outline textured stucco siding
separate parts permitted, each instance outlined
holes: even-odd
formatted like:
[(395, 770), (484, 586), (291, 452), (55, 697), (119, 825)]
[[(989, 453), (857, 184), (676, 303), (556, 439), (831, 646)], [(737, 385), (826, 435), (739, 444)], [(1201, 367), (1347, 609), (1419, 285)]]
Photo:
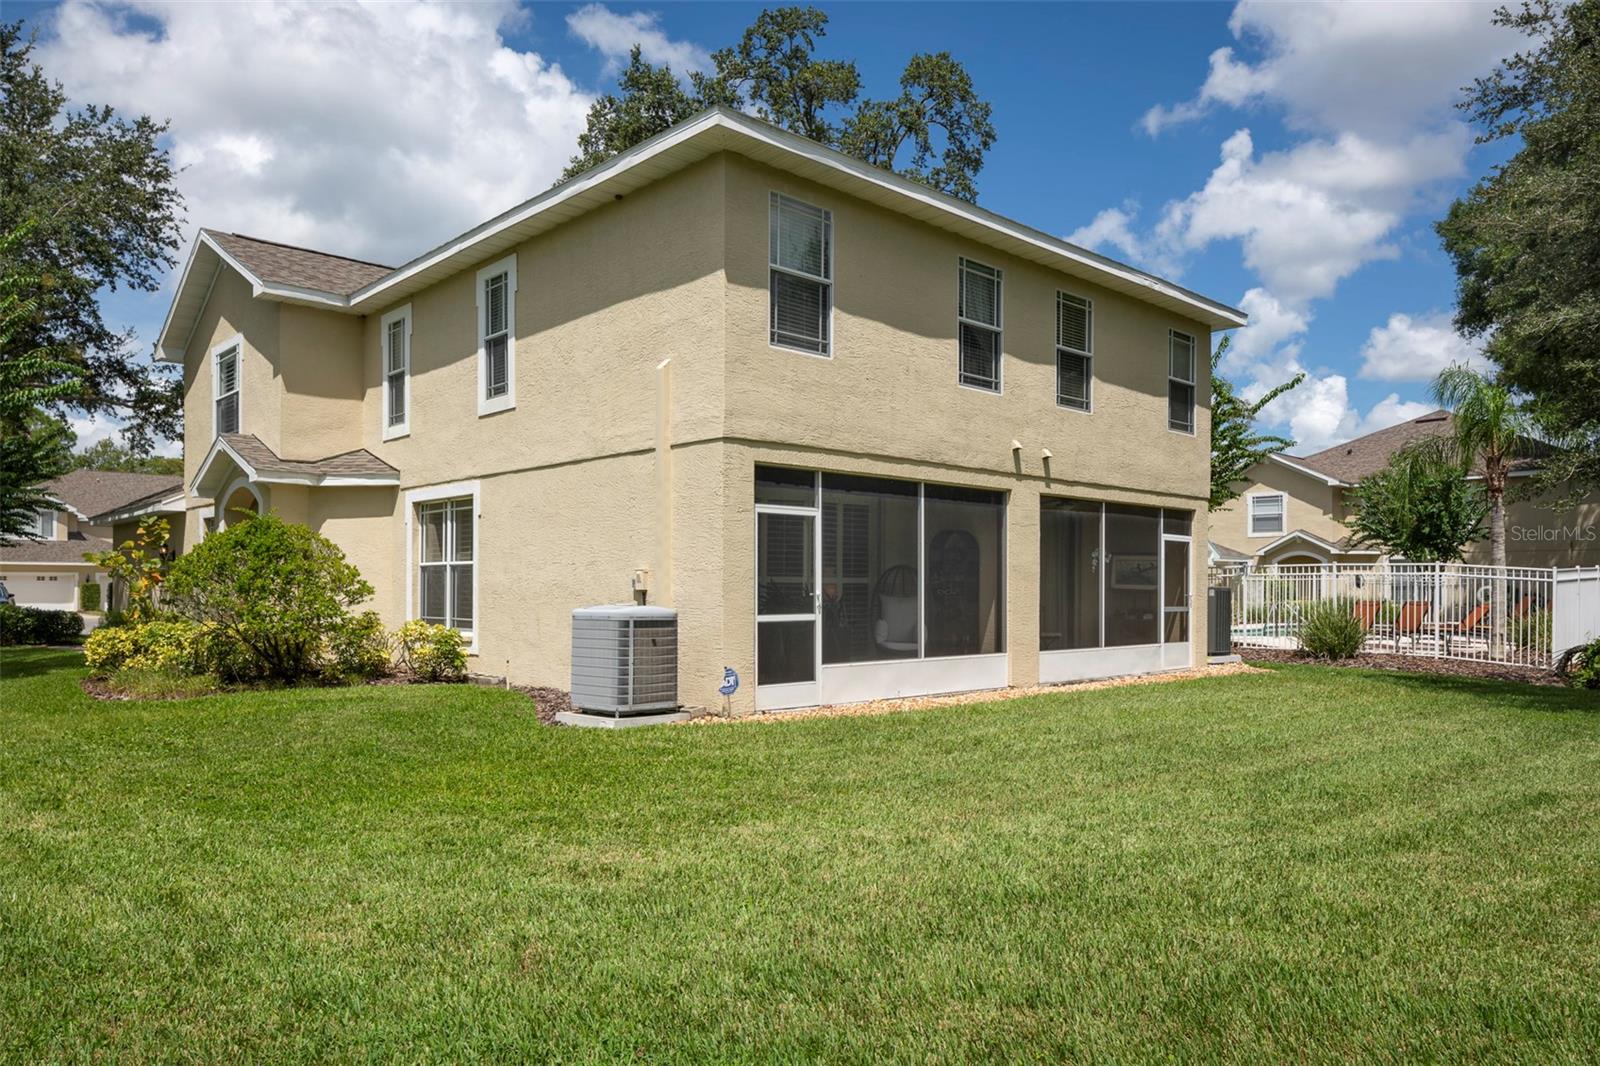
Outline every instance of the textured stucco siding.
[[(1341, 499), (1336, 494), (1342, 491), (1319, 480), (1274, 462), (1257, 464), (1239, 497), (1213, 512), (1210, 517), (1211, 539), (1227, 547), (1252, 555), (1287, 533), (1303, 530), (1334, 544), (1348, 534), (1348, 529), (1343, 523), (1344, 512)], [(1285, 527), (1283, 533), (1251, 537), (1248, 528), (1248, 496), (1259, 493), (1266, 494), (1281, 493), (1285, 494)], [(1291, 554), (1303, 551), (1302, 546), (1296, 545), (1287, 549)]]

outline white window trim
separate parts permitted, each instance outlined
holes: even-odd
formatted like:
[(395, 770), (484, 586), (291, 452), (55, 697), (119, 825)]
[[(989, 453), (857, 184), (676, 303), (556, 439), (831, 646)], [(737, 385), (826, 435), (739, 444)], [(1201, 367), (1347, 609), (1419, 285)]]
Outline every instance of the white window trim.
[(245, 433), (245, 425), (243, 401), (244, 355), (244, 341), (241, 333), (235, 333), (209, 350), (209, 370), (212, 386), (211, 420), (214, 439), (221, 435), (217, 422), (217, 402), (221, 399), (218, 363), (221, 356), (231, 349), (237, 348), (236, 367), (236, 387), (233, 394), (238, 397), (236, 404), (238, 413), (236, 433)]
[[(958, 264), (956, 302), (957, 306), (957, 383), (959, 387), (983, 394), (998, 396), (1004, 393), (1003, 367), (1004, 339), (1004, 270), (965, 256), (959, 256)], [(995, 372), (996, 386), (992, 389), (968, 384), (962, 380), (960, 328), (962, 324), (969, 324), (975, 327), (993, 331), (996, 335)], [(994, 272), (997, 290), (996, 313), (996, 322), (991, 324), (965, 318), (962, 314), (962, 286), (968, 262)]]
[[(1288, 532), (1287, 493), (1277, 492), (1257, 492), (1246, 495), (1247, 517), (1247, 537), (1254, 539), (1266, 539), (1281, 538)], [(1279, 499), (1281, 504), (1280, 519), (1283, 527), (1277, 530), (1259, 533), (1255, 531), (1256, 508), (1258, 499)]]
[[(478, 270), (475, 283), (477, 366), (477, 409), (479, 417), (516, 408), (516, 329), (517, 257), (514, 253)], [(487, 307), (484, 300), (484, 282), (499, 273), (507, 273), (507, 390), (504, 395), (486, 399), (487, 361), (485, 338)]]
[[(410, 434), (409, 417), (412, 409), (411, 398), (412, 304), (408, 303), (383, 316), (380, 322), (380, 362), (381, 426), (382, 440), (387, 441), (402, 438)], [(389, 349), (390, 326), (397, 321), (405, 321), (404, 334), (406, 339), (403, 375), (405, 403), (404, 418), (398, 423), (390, 424)]]
[[(1197, 337), (1174, 329), (1169, 329), (1169, 349), (1166, 356), (1169, 388), (1168, 406), (1166, 419), (1168, 431), (1191, 436), (1196, 435), (1198, 426), (1198, 370), (1199, 350)], [(1175, 427), (1171, 424), (1170, 407), (1170, 396), (1172, 382), (1188, 385), (1191, 390), (1190, 417), (1190, 426), (1186, 429)], [(1171, 360), (1172, 342), (1175, 337), (1183, 337), (1189, 341), (1191, 353), (1190, 380), (1174, 377), (1171, 372)]]
[(482, 606), (480, 598), (481, 570), (480, 535), (482, 520), (480, 481), (472, 480), (435, 485), (405, 492), (404, 526), (405, 534), (405, 619), (416, 619), (415, 607), (417, 575), (416, 566), (417, 507), (421, 504), (443, 500), (470, 497), (472, 501), (473, 523), (473, 602), (474, 626), (472, 632), (462, 634), (468, 638), (467, 654), (477, 655), (479, 648), (479, 636), (483, 623)]
[[(767, 336), (769, 349), (824, 359), (833, 359), (835, 340), (835, 314), (837, 303), (834, 293), (836, 249), (837, 236), (832, 211), (774, 189), (769, 191), (769, 262)], [(827, 328), (828, 332), (826, 351), (818, 352), (775, 342), (772, 338), (772, 301), (770, 272), (774, 270), (827, 286), (829, 304)], [(770, 246), (771, 215), (777, 210), (780, 198), (824, 213), (827, 230), (827, 278), (818, 277), (781, 266), (773, 261), (775, 250)]]
[[(1078, 414), (1092, 414), (1094, 409), (1094, 370), (1095, 362), (1093, 354), (1094, 342), (1094, 300), (1065, 290), (1057, 290), (1057, 319), (1055, 340), (1056, 362), (1056, 378), (1055, 387), (1056, 405), (1061, 409)], [(1061, 403), (1059, 382), (1061, 353), (1080, 356), (1087, 360), (1088, 370), (1086, 377), (1086, 406), (1082, 408)], [(1059, 324), (1060, 306), (1064, 295), (1083, 301), (1086, 306), (1086, 349), (1080, 350), (1061, 344)]]

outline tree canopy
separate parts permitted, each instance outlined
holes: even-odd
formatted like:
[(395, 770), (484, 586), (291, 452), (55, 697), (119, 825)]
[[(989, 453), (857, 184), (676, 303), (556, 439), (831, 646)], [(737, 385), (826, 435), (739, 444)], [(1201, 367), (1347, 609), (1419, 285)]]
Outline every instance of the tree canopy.
[(107, 471), (171, 475), (181, 475), (183, 471), (183, 458), (142, 454), (111, 438), (106, 438), (98, 441), (81, 451), (73, 452), (70, 460), (72, 468)]
[(1376, 546), (1393, 555), (1414, 562), (1459, 562), (1467, 545), (1483, 536), (1488, 500), (1481, 484), (1466, 480), (1467, 471), (1450, 441), (1428, 440), (1396, 453), (1387, 467), (1359, 481), (1352, 491), (1350, 500), (1355, 510), (1351, 523), (1355, 544)]
[(668, 65), (651, 65), (636, 45), (618, 81), (618, 92), (604, 95), (593, 103), (575, 155), (562, 177), (571, 178), (712, 105), (744, 109), (777, 126), (971, 202), (977, 199), (976, 177), (996, 136), (991, 120), (991, 105), (980, 99), (965, 67), (947, 52), (912, 55), (901, 76), (898, 95), (882, 99), (861, 98), (862, 81), (854, 61), (816, 57), (817, 41), (826, 35), (827, 15), (816, 8), (785, 7), (764, 10), (735, 44), (713, 52), (711, 73), (691, 72), (686, 88)]
[(1295, 442), (1285, 436), (1258, 432), (1256, 420), (1262, 410), (1275, 399), (1302, 383), (1306, 376), (1303, 372), (1267, 391), (1255, 401), (1246, 401), (1238, 395), (1232, 383), (1219, 374), (1218, 367), (1232, 340), (1225, 337), (1212, 356), (1212, 418), (1210, 508), (1215, 511), (1237, 497), (1250, 469), (1270, 456), (1293, 447)]
[(1565, 444), (1547, 463), (1547, 477), (1555, 482), (1571, 478), (1577, 487), (1600, 485), (1600, 284), (1600, 0), (1580, 0), (1569, 5), (1533, 0), (1515, 11), (1500, 7), (1494, 21), (1529, 35), (1533, 46), (1505, 60), (1492, 74), (1473, 82), (1460, 105), (1480, 128), (1480, 143), (1520, 135), (1521, 149), (1454, 203), (1437, 230), (1458, 274), (1457, 325), (1465, 334), (1486, 337), (1485, 353), (1498, 367), (1499, 383), (1524, 394), (1546, 435)]
[(104, 320), (97, 297), (118, 287), (155, 292), (179, 245), (180, 201), (170, 157), (158, 142), (167, 127), (144, 116), (129, 120), (102, 106), (69, 107), (65, 92), (31, 59), (32, 45), (19, 23), (0, 24), (0, 349), (0, 436), (5, 472), (0, 481), (0, 535), (13, 535), (16, 516), (30, 513), (39, 503), (39, 482), (62, 471), (48, 468), (48, 442), (34, 441), (35, 413), (105, 415), (124, 421), (126, 441), (137, 450), (180, 433), (181, 395), (174, 370), (134, 352), (132, 330), (114, 328)]

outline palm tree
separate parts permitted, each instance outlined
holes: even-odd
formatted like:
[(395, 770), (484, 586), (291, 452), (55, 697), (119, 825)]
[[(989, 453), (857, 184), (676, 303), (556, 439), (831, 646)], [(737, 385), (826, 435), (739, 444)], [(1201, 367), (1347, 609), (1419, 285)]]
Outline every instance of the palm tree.
[(1522, 453), (1537, 430), (1532, 416), (1518, 404), (1509, 391), (1465, 365), (1452, 365), (1440, 373), (1431, 388), (1436, 402), (1451, 411), (1453, 433), (1451, 439), (1461, 465), (1468, 469), (1481, 465), (1490, 507), (1491, 563), (1498, 567), (1506, 566), (1505, 505), (1504, 497), (1514, 460)]
[[(1449, 439), (1463, 468), (1470, 469), (1480, 465), (1490, 506), (1491, 565), (1500, 568), (1506, 567), (1505, 494), (1514, 459), (1525, 449), (1537, 430), (1532, 416), (1519, 405), (1509, 390), (1465, 365), (1453, 365), (1440, 372), (1431, 389), (1436, 402), (1451, 411), (1452, 434)], [(1493, 647), (1498, 655), (1504, 644), (1506, 595), (1503, 569), (1497, 575), (1493, 585)]]

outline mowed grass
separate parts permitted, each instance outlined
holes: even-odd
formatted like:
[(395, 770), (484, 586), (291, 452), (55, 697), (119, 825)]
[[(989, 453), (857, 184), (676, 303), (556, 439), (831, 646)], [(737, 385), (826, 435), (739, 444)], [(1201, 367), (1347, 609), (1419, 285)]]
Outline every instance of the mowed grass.
[(877, 717), (611, 732), (541, 728), (523, 697), (472, 687), (394, 687), (236, 695), (167, 703), (97, 703), (81, 695), (76, 654), (5, 650), (0, 670), (0, 1059), (643, 1060), (1593, 1060), (1600, 1046), (1600, 706), (1590, 693), (1309, 668)]

